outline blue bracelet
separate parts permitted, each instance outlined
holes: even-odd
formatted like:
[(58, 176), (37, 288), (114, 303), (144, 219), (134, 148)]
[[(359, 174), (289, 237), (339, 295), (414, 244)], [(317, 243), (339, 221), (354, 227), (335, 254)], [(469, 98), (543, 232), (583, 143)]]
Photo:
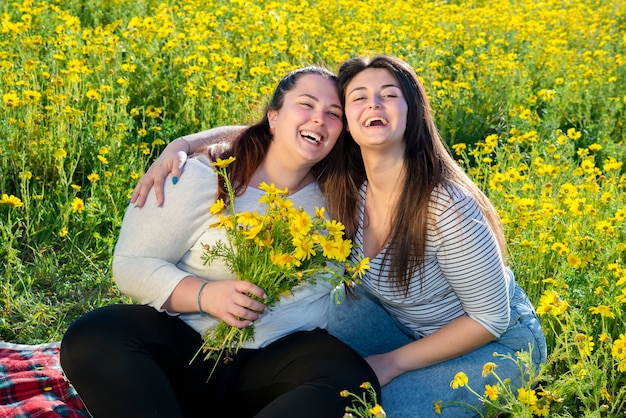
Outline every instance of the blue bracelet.
[(198, 306), (198, 310), (200, 314), (207, 314), (202, 308), (201, 301), (203, 293), (203, 291), (206, 285), (210, 283), (205, 281), (201, 286), (198, 293), (197, 300)]

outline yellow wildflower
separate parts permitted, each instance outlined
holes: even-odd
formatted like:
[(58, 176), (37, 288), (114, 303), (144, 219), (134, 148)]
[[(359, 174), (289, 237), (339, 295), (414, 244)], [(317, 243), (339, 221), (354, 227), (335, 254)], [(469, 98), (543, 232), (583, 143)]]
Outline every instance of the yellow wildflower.
[(315, 250), (313, 241), (307, 239), (303, 239), (299, 237), (293, 239), (293, 244), (295, 248), (293, 256), (300, 260), (308, 260), (311, 256), (315, 254)]
[(603, 305), (599, 305), (595, 307), (590, 307), (589, 310), (594, 314), (598, 314), (602, 316), (602, 317), (615, 318), (615, 314), (612, 312), (612, 308), (609, 306)]
[(497, 368), (497, 364), (496, 364), (493, 362), (488, 362), (484, 364), (482, 372), (482, 377), (486, 377), (487, 376)]
[(99, 94), (96, 90), (90, 89), (85, 94), (85, 96), (89, 99), (94, 100), (98, 100), (99, 98)]
[(523, 388), (519, 388), (518, 390), (518, 394), (517, 398), (522, 404), (529, 405), (535, 405), (538, 399), (536, 395), (535, 390), (530, 390)]
[(579, 139), (581, 136), (581, 132), (575, 130), (577, 129), (573, 128), (569, 128), (567, 131), (567, 136), (571, 139)]
[(215, 228), (230, 228), (234, 227), (234, 220), (232, 216), (225, 216), (221, 214), (219, 216), (219, 220), (213, 224), (210, 225), (210, 227)]
[(567, 259), (568, 264), (573, 267), (576, 268), (580, 267), (582, 265), (582, 261), (579, 257), (574, 254), (568, 254)]
[(322, 250), (323, 256), (332, 259), (336, 258), (336, 249), (333, 240), (326, 239), (322, 239), (320, 240), (316, 240), (319, 244)]
[(369, 267), (369, 259), (370, 258), (366, 257), (357, 262), (353, 267), (347, 267), (347, 268), (351, 273), (352, 271), (352, 278), (355, 279), (357, 278), (361, 279), (365, 272)]
[(236, 158), (233, 156), (232, 156), (227, 159), (223, 159), (219, 158), (213, 163), (211, 164), (215, 167), (220, 168), (224, 168), (230, 165)]
[(21, 207), (23, 206), (23, 202), (17, 197), (13, 195), (3, 194), (2, 197), (1, 203), (9, 206), (16, 207)]
[(20, 103), (20, 101), (17, 95), (14, 91), (10, 91), (12, 92), (5, 93), (3, 96), (3, 100), (6, 107), (10, 108), (18, 106)]
[(291, 215), (289, 219), (289, 226), (292, 236), (303, 236), (308, 234), (311, 229), (313, 225), (312, 220), (310, 216), (307, 212), (303, 211), (297, 211)]
[[(296, 210), (293, 207), (294, 205), (292, 200), (283, 198), (277, 197), (274, 201), (273, 203), (276, 208), (284, 210), (287, 213), (292, 213)], [(285, 189), (285, 194), (287, 193), (287, 189)], [(299, 211), (302, 211), (301, 207)]]
[[(244, 212), (239, 214), (237, 218), (237, 223), (241, 224), (245, 226), (253, 226), (251, 227), (257, 226), (261, 224), (261, 219), (257, 211), (251, 212)], [(218, 199), (221, 201), (221, 205), (223, 208), (224, 203), (222, 199)], [(217, 212), (221, 211), (221, 209)], [(215, 203), (218, 204), (218, 202)]]
[(242, 232), (243, 234), (246, 238), (251, 240), (256, 238), (262, 230), (263, 229), (263, 225), (262, 224), (258, 224), (248, 229), (244, 229)]
[(338, 222), (335, 220), (326, 220), (325, 226), (331, 236), (342, 236), (344, 231), (345, 227), (342, 223)]
[(539, 315), (548, 314), (552, 314), (556, 316), (566, 311), (569, 307), (568, 303), (560, 299), (558, 293), (552, 290), (546, 290), (540, 298), (539, 304), (536, 310)]
[(540, 405), (539, 403), (530, 406), (530, 408), (531, 412), (536, 416), (548, 416), (550, 411), (550, 406), (547, 402)]
[(225, 78), (221, 78), (217, 80), (216, 85), (216, 86), (220, 91), (225, 92), (229, 91), (231, 87), (227, 80), (223, 79)]
[(26, 102), (32, 103), (33, 102), (39, 101), (41, 97), (41, 95), (39, 92), (31, 90), (25, 90), (24, 93), (25, 99), (26, 97)]
[(456, 389), (460, 387), (464, 387), (468, 382), (468, 378), (466, 374), (462, 372), (458, 372), (450, 383), (450, 386), (454, 389)]
[(463, 151), (465, 151), (467, 147), (468, 146), (464, 143), (459, 143), (452, 145), (452, 148), (457, 155), (461, 155)]
[(292, 255), (288, 254), (281, 253), (275, 254), (273, 252), (270, 254), (270, 258), (273, 263), (278, 266), (283, 267), (295, 264), (296, 260), (295, 259)]
[(369, 412), (376, 418), (384, 417), (387, 415), (386, 414), (382, 407), (378, 404), (375, 405), (375, 406), (369, 409)]
[(578, 188), (571, 183), (566, 183), (560, 186), (560, 194), (568, 196), (572, 198), (576, 197), (578, 193)]
[(335, 248), (336, 250), (334, 259), (341, 261), (346, 261), (347, 257), (350, 255), (352, 247), (352, 241), (350, 240), (336, 239), (334, 242)]
[(606, 382), (601, 389), (600, 392), (602, 400), (603, 399), (606, 401), (610, 402), (612, 401), (614, 397), (611, 395), (606, 386)]
[(616, 171), (622, 168), (623, 162), (618, 160), (611, 156), (609, 156), (605, 159), (604, 163), (603, 168), (606, 172), (612, 171)]
[(486, 397), (493, 401), (497, 400), (499, 394), (497, 385), (491, 385), (487, 384), (486, 386), (485, 384), (485, 393), (484, 391), (485, 397)]
[(149, 105), (146, 109), (145, 114), (150, 118), (155, 118), (161, 115), (162, 111), (162, 108), (156, 107), (152, 105)]
[(214, 203), (212, 204), (209, 210), (211, 214), (217, 214), (221, 212), (225, 206), (224, 200), (223, 199), (219, 199)]
[(574, 337), (574, 341), (577, 347), (581, 356), (590, 356), (593, 350), (595, 344), (593, 341), (593, 337), (580, 333)]
[(612, 355), (614, 359), (617, 363), (617, 370), (620, 372), (626, 372), (626, 334), (620, 334), (619, 338), (614, 341), (612, 345)]
[[(283, 189), (282, 190), (277, 188), (273, 183), (271, 184), (265, 183), (267, 182), (263, 182), (259, 185), (259, 189), (263, 191), (268, 195), (286, 195), (288, 194), (288, 190), (287, 188)], [(234, 161), (234, 157), (232, 157), (228, 159), (230, 160), (232, 159), (227, 165), (231, 162)], [(220, 161), (218, 158), (218, 162)]]
[(436, 414), (440, 415), (442, 410), (442, 401), (440, 400), (435, 402), (434, 403), (434, 410)]
[(71, 207), (72, 205), (72, 212), (77, 213), (75, 212), (81, 213), (84, 211), (85, 207), (84, 202), (81, 198), (77, 197), (75, 197), (72, 202)]
[(561, 242), (557, 242), (552, 245), (551, 249), (556, 252), (560, 255), (562, 256), (566, 256), (569, 252), (568, 248), (562, 243)]

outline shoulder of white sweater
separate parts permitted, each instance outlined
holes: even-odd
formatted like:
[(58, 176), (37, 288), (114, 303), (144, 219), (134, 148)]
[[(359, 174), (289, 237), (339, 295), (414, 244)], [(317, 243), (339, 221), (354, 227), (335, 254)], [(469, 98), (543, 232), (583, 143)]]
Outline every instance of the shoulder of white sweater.
[(209, 207), (214, 203), (217, 187), (217, 176), (212, 167), (198, 160), (189, 160), (185, 165), (179, 181), (175, 185), (168, 175), (164, 185), (164, 201), (161, 207), (157, 205), (154, 190), (150, 192), (144, 205), (140, 208), (131, 205), (126, 212), (120, 233), (120, 241), (124, 242), (127, 239), (137, 235), (150, 235), (154, 233), (174, 230), (188, 233), (205, 224), (210, 216)]
[(213, 203), (212, 199), (215, 195), (217, 190), (217, 174), (207, 161), (193, 158), (187, 161), (183, 169), (178, 182), (174, 184), (169, 176), (166, 180), (164, 190), (164, 208), (168, 205), (180, 205), (200, 201), (207, 203), (207, 198), (211, 200), (210, 204)]

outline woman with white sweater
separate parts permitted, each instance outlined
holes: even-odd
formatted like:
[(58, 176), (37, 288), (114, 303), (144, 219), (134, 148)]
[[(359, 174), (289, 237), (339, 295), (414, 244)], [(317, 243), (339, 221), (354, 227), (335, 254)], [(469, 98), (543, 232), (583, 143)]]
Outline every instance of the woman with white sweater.
[[(297, 286), (290, 297), (284, 297), (268, 312), (263, 304), (251, 296), (264, 299), (264, 289), (235, 277), (217, 260), (207, 268), (202, 259), (204, 245), (225, 239), (223, 230), (208, 227), (218, 219), (208, 210), (217, 198), (227, 198), (216, 173), (205, 158), (189, 160), (179, 181), (167, 182), (165, 192), (171, 199), (158, 206), (152, 193), (143, 209), (131, 204), (125, 216), (113, 260), (114, 279), (121, 290), (140, 304), (107, 306), (85, 314), (70, 326), (61, 344), (61, 363), (65, 373), (94, 417), (184, 417), (211, 416), (246, 417), (341, 417), (348, 401), (340, 395), (342, 389), (361, 394), (360, 384), (367, 381), (379, 390), (373, 371), (357, 353), (323, 330), (327, 325), (331, 286), (323, 280)], [(280, 189), (288, 188), (291, 201), (313, 215), (324, 200), (317, 181), (323, 178), (325, 164), (342, 131), (342, 110), (333, 74), (318, 67), (307, 67), (288, 74), (279, 84), (264, 118), (238, 136), (226, 157), (233, 155), (237, 158), (228, 168), (236, 191), (235, 211), (263, 211), (261, 183), (275, 184)], [(202, 332), (216, 326), (219, 320), (240, 328), (254, 324), (255, 336), (229, 362), (204, 360), (202, 354), (192, 361), (202, 344)]]

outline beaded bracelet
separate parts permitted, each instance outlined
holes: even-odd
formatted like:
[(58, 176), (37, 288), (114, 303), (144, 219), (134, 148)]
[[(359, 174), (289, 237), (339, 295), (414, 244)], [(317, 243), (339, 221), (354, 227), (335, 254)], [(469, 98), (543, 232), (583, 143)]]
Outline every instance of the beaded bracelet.
[(200, 314), (208, 314), (202, 309), (201, 298), (202, 300), (203, 291), (206, 285), (210, 283), (207, 282), (204, 282), (201, 286), (198, 293), (197, 300), (198, 306), (198, 310)]

